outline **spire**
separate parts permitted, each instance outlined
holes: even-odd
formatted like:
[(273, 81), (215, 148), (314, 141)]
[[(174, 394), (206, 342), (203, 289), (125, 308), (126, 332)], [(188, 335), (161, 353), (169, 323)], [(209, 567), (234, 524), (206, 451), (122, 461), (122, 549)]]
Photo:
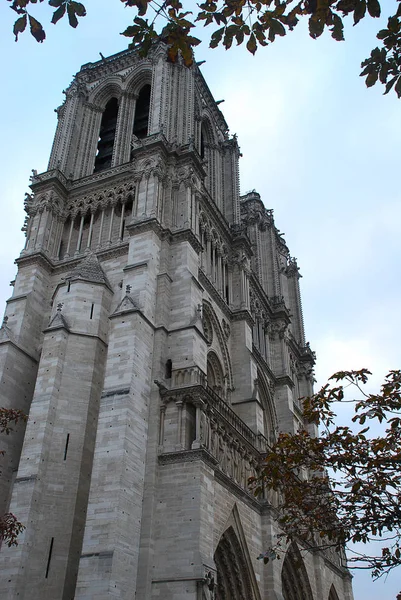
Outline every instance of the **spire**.
[(73, 279), (79, 279), (91, 282), (105, 284), (111, 289), (110, 284), (101, 266), (95, 253), (89, 252), (85, 257), (77, 266), (75, 266), (66, 279), (72, 280)]

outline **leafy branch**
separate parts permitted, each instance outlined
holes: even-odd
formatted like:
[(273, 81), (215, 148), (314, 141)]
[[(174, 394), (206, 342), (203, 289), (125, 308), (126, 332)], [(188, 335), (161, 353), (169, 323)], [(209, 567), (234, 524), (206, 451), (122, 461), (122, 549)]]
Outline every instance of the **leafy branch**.
[[(0, 517), (0, 542), (3, 541), (9, 546), (17, 545), (17, 540), (18, 536), (25, 528), (12, 513), (7, 513)], [(26, 415), (20, 410), (1, 408), (0, 406), (0, 434), (4, 434), (8, 435), (14, 430), (16, 425), (21, 421), (26, 422)], [(0, 451), (0, 455), (4, 455), (4, 451)]]
[[(168, 45), (168, 60), (175, 62), (180, 54), (186, 66), (191, 66), (193, 62), (193, 50), (201, 41), (191, 32), (199, 23), (212, 28), (209, 46), (215, 48), (220, 45), (229, 50), (234, 43), (241, 45), (246, 41), (246, 49), (254, 55), (259, 46), (266, 46), (293, 30), (303, 18), (308, 20), (309, 34), (313, 39), (318, 39), (326, 29), (335, 41), (344, 41), (344, 19), (349, 16), (355, 26), (367, 16), (378, 18), (381, 14), (380, 0), (221, 0), (206, 0), (198, 5), (198, 13), (194, 15), (186, 10), (180, 0), (164, 0), (160, 3), (156, 0), (120, 0), (126, 6), (137, 10), (133, 23), (121, 34), (131, 39), (130, 47), (139, 47), (141, 55), (146, 56), (153, 42), (160, 39)], [(401, 0), (392, 0), (395, 4), (395, 14), (389, 18), (387, 27), (376, 34), (381, 46), (373, 49), (369, 58), (363, 61), (361, 76), (365, 77), (367, 88), (379, 82), (385, 86), (385, 95), (392, 89), (401, 97)], [(42, 24), (29, 13), (31, 5), (41, 3), (45, 0), (6, 0), (19, 17), (15, 22), (13, 30), (16, 38), (25, 31), (28, 23), (31, 33), (38, 42), (43, 42), (46, 36)], [(54, 24), (67, 15), (69, 23), (73, 28), (77, 27), (79, 18), (86, 16), (86, 10), (83, 4), (74, 0), (46, 0), (55, 9), (50, 22)], [(151, 22), (144, 18), (151, 8), (155, 13)]]
[[(368, 380), (369, 370), (363, 369), (359, 371), (347, 371), (336, 373), (331, 379), (335, 385), (326, 384), (317, 394), (303, 400), (303, 415), (306, 425), (320, 426), (321, 432), (317, 437), (305, 429), (294, 434), (282, 432), (268, 453), (260, 477), (251, 481), (256, 494), (267, 488), (276, 492), (279, 499), (277, 504), (278, 518), (287, 541), (300, 538), (310, 545), (322, 548), (333, 547), (338, 551), (352, 543), (368, 543), (379, 540), (385, 543), (379, 555), (355, 553), (351, 548), (350, 567), (370, 569), (374, 578), (380, 577), (401, 564), (401, 371), (390, 371), (378, 394), (365, 393), (363, 389)], [(335, 404), (346, 402), (346, 393), (351, 385), (362, 398), (353, 401), (355, 431), (349, 427), (336, 425)], [(279, 553), (279, 547), (269, 549), (262, 557), (266, 562)], [(380, 423), (386, 429), (382, 435), (374, 435)]]

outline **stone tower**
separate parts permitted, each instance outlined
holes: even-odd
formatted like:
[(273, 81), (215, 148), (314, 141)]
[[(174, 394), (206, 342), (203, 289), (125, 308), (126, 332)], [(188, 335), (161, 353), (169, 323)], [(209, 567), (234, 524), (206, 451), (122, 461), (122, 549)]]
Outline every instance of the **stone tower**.
[(0, 333), (0, 405), (23, 409), (30, 416), (25, 430), (8, 437), (1, 478), (0, 512), (11, 511), (27, 526), (16, 547), (0, 549), (0, 598), (27, 600), (352, 600), (350, 577), (336, 555), (314, 554), (294, 544), (288, 548), (285, 559), (264, 565), (256, 557), (275, 542), (274, 497), (255, 498), (247, 487), (247, 477), (257, 473), (267, 446), (279, 430), (294, 431), (302, 418), (298, 398), (311, 392), (314, 355), (305, 341), (297, 264), (256, 191), (239, 196), (238, 147), (196, 64), (191, 68), (167, 62), (165, 48), (160, 44), (143, 60), (133, 49), (82, 67), (65, 94), (65, 102), (58, 109), (58, 124), (47, 172), (32, 176), (32, 194), (27, 196), (26, 246), (17, 260), (18, 273)]

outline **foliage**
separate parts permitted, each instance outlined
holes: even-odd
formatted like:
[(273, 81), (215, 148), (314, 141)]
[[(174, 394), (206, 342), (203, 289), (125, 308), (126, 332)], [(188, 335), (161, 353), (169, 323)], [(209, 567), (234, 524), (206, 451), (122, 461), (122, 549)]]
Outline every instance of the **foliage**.
[[(212, 28), (209, 47), (214, 48), (221, 44), (228, 50), (235, 41), (238, 46), (246, 40), (246, 49), (254, 55), (259, 46), (265, 46), (293, 30), (303, 17), (308, 20), (310, 36), (315, 40), (327, 29), (334, 39), (341, 42), (344, 38), (344, 17), (351, 17), (355, 26), (367, 15), (376, 19), (381, 13), (380, 0), (220, 0), (205, 0), (200, 4), (196, 15), (184, 10), (180, 0), (120, 0), (126, 6), (136, 8), (137, 14), (133, 23), (122, 34), (132, 40), (130, 47), (140, 45), (141, 54), (146, 55), (153, 41), (159, 38), (168, 44), (168, 59), (174, 62), (181, 52), (185, 65), (190, 66), (193, 62), (193, 48), (201, 42), (191, 32), (197, 22)], [(401, 97), (401, 0), (393, 0), (395, 14), (389, 18), (387, 27), (376, 34), (381, 43), (362, 64), (362, 73), (369, 88), (379, 81), (385, 85), (385, 95), (392, 89)], [(45, 0), (6, 0), (19, 16), (14, 25), (14, 33), (17, 41), (19, 33), (24, 32), (29, 21), (30, 32), (38, 42), (44, 42), (45, 34), (42, 24), (29, 13), (30, 5), (40, 3)], [(55, 8), (51, 21), (53, 25), (66, 15), (71, 26), (75, 28), (78, 24), (78, 18), (87, 15), (83, 4), (74, 0), (46, 0), (51, 7)], [(152, 20), (142, 18), (152, 9), (154, 13)], [(165, 24), (158, 33), (155, 27), (161, 21)]]
[[(369, 371), (363, 369), (359, 371), (346, 371), (337, 373), (331, 377), (334, 385), (326, 384), (317, 394), (303, 400), (303, 412), (308, 431), (302, 429), (295, 434), (285, 433), (280, 435), (268, 454), (259, 480), (253, 481), (256, 494), (264, 486), (278, 493), (278, 516), (284, 532), (282, 542), (297, 539), (321, 548), (335, 547), (338, 551), (352, 543), (368, 543), (379, 540), (386, 545), (376, 555), (360, 554), (350, 549), (349, 564), (351, 568), (364, 568), (370, 570), (375, 579), (401, 564), (401, 371), (390, 371), (378, 394), (364, 393), (363, 386), (368, 380)], [(353, 428), (335, 424), (334, 403), (353, 402)], [(262, 557), (266, 562), (279, 551), (279, 547), (271, 549)], [(348, 400), (349, 391), (353, 389), (361, 396), (359, 400)], [(317, 425), (320, 429), (319, 436), (315, 435)]]
[[(8, 546), (17, 545), (17, 537), (25, 528), (12, 513), (7, 513), (0, 517), (0, 542), (4, 541)], [(26, 421), (26, 415), (20, 410), (0, 408), (0, 433), (10, 434), (14, 429), (14, 425), (17, 425), (21, 421)], [(0, 451), (0, 455), (4, 455), (4, 451)]]

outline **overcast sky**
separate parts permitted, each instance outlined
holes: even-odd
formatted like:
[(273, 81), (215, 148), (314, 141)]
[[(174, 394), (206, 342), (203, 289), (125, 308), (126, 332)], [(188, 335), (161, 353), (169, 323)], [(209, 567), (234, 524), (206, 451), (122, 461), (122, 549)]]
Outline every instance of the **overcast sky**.
[[(292, 255), (296, 257), (301, 268), (303, 305), (307, 337), (318, 356), (316, 373), (319, 385), (336, 370), (367, 367), (374, 372), (373, 383), (378, 384), (388, 370), (400, 367), (401, 316), (400, 311), (401, 207), (399, 185), (401, 125), (400, 115), (401, 105), (394, 93), (384, 97), (380, 88), (367, 90), (359, 75), (361, 62), (376, 44), (375, 33), (379, 27), (378, 21), (366, 20), (357, 27), (348, 27), (346, 43), (336, 43), (327, 36), (317, 41), (310, 40), (304, 27), (251, 56), (244, 48), (212, 51), (204, 43), (197, 51), (197, 60), (205, 60), (202, 71), (216, 100), (225, 99), (221, 107), (232, 133), (237, 133), (243, 156), (240, 163), (242, 193), (255, 188), (260, 193), (266, 207), (274, 209), (276, 224), (284, 233)], [(42, 173), (46, 168), (56, 124), (54, 109), (63, 102), (62, 92), (83, 63), (99, 60), (99, 52), (106, 56), (126, 48), (126, 40), (118, 35), (132, 19), (133, 12), (116, 0), (87, 0), (88, 15), (74, 32), (66, 23), (47, 26), (47, 40), (40, 45), (25, 33), (16, 44), (12, 34), (13, 14), (5, 2), (1, 0), (0, 45), (2, 60), (2, 93), (0, 97), (1, 141), (0, 145), (1, 189), (0, 301), (2, 306), (10, 294), (9, 282), (16, 276), (13, 261), (23, 247), (23, 202), (32, 168)], [(401, 587), (399, 573), (373, 584), (368, 575), (355, 574), (355, 600), (394, 600)], [(395, 6), (395, 0), (386, 0), (387, 7)]]

